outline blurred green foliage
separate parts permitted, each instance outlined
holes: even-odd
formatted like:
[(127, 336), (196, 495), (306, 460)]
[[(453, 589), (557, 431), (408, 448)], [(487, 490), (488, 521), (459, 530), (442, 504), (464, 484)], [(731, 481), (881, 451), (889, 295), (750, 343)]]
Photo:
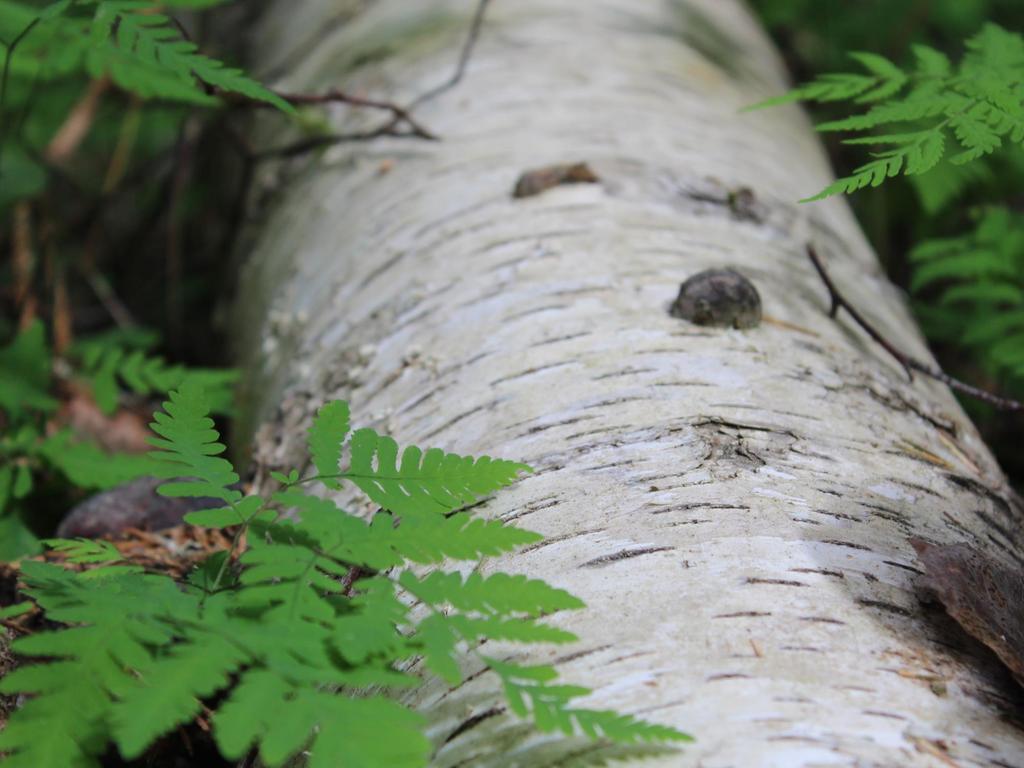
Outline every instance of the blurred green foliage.
[[(10, 768), (100, 768), (114, 743), (124, 760), (153, 765), (151, 745), (201, 715), (221, 755), (235, 765), (257, 747), (262, 765), (295, 765), (294, 755), (311, 768), (346, 766), (426, 767), (433, 751), (426, 719), (397, 701), (397, 692), (435, 676), (454, 686), (470, 678), (467, 654), (500, 679), (509, 711), (541, 731), (631, 745), (685, 743), (693, 739), (676, 729), (609, 710), (578, 708), (573, 700), (591, 693), (588, 688), (560, 683), (553, 665), (520, 665), (481, 654), (496, 642), (550, 646), (577, 641), (573, 634), (541, 620), (554, 612), (584, 608), (583, 601), (538, 579), (503, 573), (479, 574), (480, 560), (541, 542), (542, 536), (496, 520), (474, 519), (467, 510), (532, 469), (519, 462), (406, 446), (367, 428), (351, 431), (347, 402), (326, 403), (309, 429), (309, 451), (316, 474), (273, 473), (282, 490), (245, 497), (210, 415), (210, 405), (201, 388), (187, 381), (154, 416), (151, 459), (164, 496), (218, 499), (224, 506), (189, 513), (189, 524), (234, 532), (229, 548), (216, 551), (182, 581), (126, 562), (112, 544), (82, 540), (49, 540), (43, 543), (65, 553), (74, 570), (36, 561), (21, 564), (25, 590), (51, 621), (72, 625), (14, 640), (12, 647), (20, 656), (58, 658), (48, 664), (25, 664), (2, 679), (0, 694), (30, 694), (0, 735), (0, 747)], [(357, 487), (381, 509), (370, 521), (301, 486), (316, 480), (335, 490), (343, 480)], [(0, 612), (0, 618), (29, 610), (23, 603)], [(193, 746), (184, 740), (192, 764)]]
[[(128, 405), (142, 412), (148, 400), (191, 380), (213, 396), (212, 407), (221, 414), (230, 410), (234, 372), (168, 363), (156, 349), (220, 360), (209, 326), (220, 275), (227, 268), (219, 247), (233, 224), (214, 179), (241, 175), (237, 168), (225, 175), (222, 142), (211, 153), (202, 128), (216, 123), (228, 96), (244, 104), (263, 102), (291, 114), (291, 105), (244, 73), (200, 52), (192, 37), (203, 38), (203, 10), (225, 4), (225, 0), (171, 0), (157, 4), (132, 0), (0, 0), (0, 244), (11, 257), (0, 261), (3, 309), (0, 318), (0, 560), (39, 550), (39, 540), (83, 493), (103, 489), (148, 472), (151, 463), (143, 456), (108, 452), (93, 437), (69, 426), (60, 409), (77, 398), (88, 398), (106, 418)], [(147, 323), (163, 328), (160, 334), (147, 329)], [(211, 227), (211, 214), (224, 221)]]
[[(186, 38), (170, 16), (153, 11), (157, 6), (130, 0), (60, 0), (40, 7), (35, 3), (0, 0), (0, 51), (3, 69), (0, 81), (0, 191), (0, 211), (14, 201), (40, 193), (47, 181), (46, 147), (69, 118), (89, 81), (108, 80), (124, 92), (146, 99), (200, 106), (218, 106), (217, 92), (233, 92), (253, 100), (266, 102), (286, 112), (293, 112), (291, 105), (238, 70), (199, 53), (196, 45)], [(205, 8), (220, 4), (224, 0), (172, 0), (158, 5), (169, 10)], [(168, 122), (158, 118), (146, 127), (155, 127)]]
[[(841, 180), (825, 193), (872, 188), (852, 196), (854, 209), (894, 280), (912, 292), (914, 309), (947, 372), (1018, 399), (1024, 399), (1024, 218), (1019, 214), (1024, 173), (1024, 65), (1024, 5), (1017, 0), (866, 0), (862, 2), (824, 3), (813, 0), (753, 0), (753, 5), (772, 32), (797, 79), (807, 83), (783, 98), (809, 100), (808, 108), (820, 128)], [(1018, 454), (1012, 423), (981, 403), (964, 401), (1016, 484), (1024, 481), (1024, 460)], [(858, 65), (861, 72), (837, 76)]]
[[(913, 45), (914, 65), (906, 70), (875, 52), (850, 52), (862, 71), (848, 73), (826, 73), (784, 94), (755, 105), (755, 109), (796, 101), (830, 105), (840, 103), (854, 115), (817, 123), (818, 131), (862, 134), (842, 141), (845, 145), (873, 146), (872, 159), (803, 202), (821, 199), (839, 193), (851, 193), (869, 186), (876, 187), (900, 175), (914, 177), (938, 170), (944, 171), (941, 195), (929, 194), (921, 199), (927, 213), (935, 213), (984, 173), (969, 174), (961, 168), (1002, 150), (1019, 151), (1024, 142), (1024, 114), (1019, 93), (1024, 77), (1024, 38), (993, 23), (986, 23), (979, 32), (966, 40), (964, 57), (955, 64), (944, 52), (924, 44)], [(927, 189), (929, 185), (917, 183), (917, 190)]]
[(1001, 205), (971, 210), (976, 225), (965, 233), (953, 237), (928, 239), (909, 253), (913, 268), (911, 287), (915, 295), (931, 298), (919, 303), (919, 314), (924, 328), (932, 339), (954, 344), (968, 352), (987, 378), (1001, 382), (1016, 393), (1024, 390), (1024, 238), (1024, 216)]
[[(55, 358), (47, 343), (43, 324), (37, 320), (0, 350), (0, 562), (39, 551), (39, 537), (53, 521), (41, 520), (36, 511), (40, 500), (33, 491), (64, 491), (59, 495), (71, 499), (76, 491), (102, 490), (153, 472), (153, 463), (146, 455), (109, 451), (56, 418), (60, 403), (57, 390), (72, 388), (93, 398), (104, 413), (112, 415), (125, 395), (146, 396), (163, 395), (183, 385), (204, 387), (211, 409), (222, 414), (230, 409), (236, 372), (227, 370), (206, 370), (166, 364), (161, 358), (150, 356), (147, 351), (157, 340), (154, 334), (113, 332), (93, 337), (72, 347), (66, 356)], [(65, 369), (62, 375), (55, 374), (54, 368)]]
[(804, 80), (816, 74), (845, 68), (849, 65), (848, 51), (871, 51), (888, 57), (901, 64), (908, 64), (911, 44), (927, 44), (952, 53), (959, 50), (965, 39), (979, 30), (985, 22), (995, 22), (1011, 29), (1021, 20), (1020, 0), (845, 0), (841, 2), (823, 2), (819, 0), (751, 0), (752, 5), (777, 40), (797, 79)]

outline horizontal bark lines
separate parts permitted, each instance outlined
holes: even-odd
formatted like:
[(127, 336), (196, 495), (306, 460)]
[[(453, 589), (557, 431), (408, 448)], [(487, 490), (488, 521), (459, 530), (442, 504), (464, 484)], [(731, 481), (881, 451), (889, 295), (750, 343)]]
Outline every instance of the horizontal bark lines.
[[(926, 350), (897, 293), (884, 279), (842, 200), (798, 207), (792, 202), (830, 179), (818, 143), (795, 110), (739, 116), (737, 109), (783, 87), (777, 59), (738, 2), (498, 0), (492, 8), (464, 82), (416, 113), (443, 141), (428, 146), (388, 140), (338, 148), (291, 170), (291, 177), (257, 227), (236, 319), (246, 366), (260, 380), (249, 413), (266, 421), (256, 450), (264, 471), (299, 454), (308, 417), (325, 398), (348, 397), (356, 419), (407, 441), (524, 460), (538, 471), (480, 509), (547, 535), (547, 542), (485, 567), (529, 572), (580, 594), (589, 608), (555, 619), (582, 637), (586, 653), (538, 652), (537, 660), (557, 660), (566, 679), (596, 688), (589, 705), (625, 709), (694, 733), (696, 744), (651, 762), (666, 766), (937, 765), (933, 749), (962, 765), (1024, 765), (1024, 736), (1006, 717), (1020, 696), (998, 665), (917, 598), (920, 564), (907, 538), (968, 542), (1010, 562), (1020, 560), (1021, 509), (949, 391), (931, 382), (913, 382), (854, 328), (827, 319), (828, 299), (803, 251), (812, 236), (838, 285), (902, 349), (927, 359)], [(445, 78), (474, 2), (378, 0), (330, 35), (287, 75), (289, 89), (363, 85), (409, 98)], [(438, 766), (553, 765), (595, 747), (532, 734), (507, 716), (491, 676), (479, 673), (453, 691), (434, 681), (412, 697), (434, 719)], [(758, 287), (766, 318), (749, 331), (697, 328), (667, 314), (681, 281), (703, 268), (735, 266)], [(531, 167), (585, 161), (601, 182), (556, 187), (529, 198), (512, 198), (515, 181)], [(332, 55), (371, 33), (389, 52), (353, 70), (332, 71)], [(435, 24), (415, 45), (386, 47), (404, 14)], [(719, 201), (738, 188), (753, 191), (742, 213)], [(274, 61), (297, 47), (283, 38)], [(489, 650), (529, 660), (513, 646)]]

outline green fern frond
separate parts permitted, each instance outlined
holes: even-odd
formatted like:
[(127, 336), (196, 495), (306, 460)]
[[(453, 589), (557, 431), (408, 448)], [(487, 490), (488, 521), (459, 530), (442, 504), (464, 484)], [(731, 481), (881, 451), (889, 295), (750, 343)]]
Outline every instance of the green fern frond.
[[(9, 13), (6, 6), (0, 7), (2, 28), (11, 30), (3, 39), (15, 39), (21, 31), (30, 30), (12, 60), (11, 72), (25, 80), (51, 79), (84, 70), (94, 77), (108, 75), (121, 87), (145, 98), (157, 98), (204, 106), (220, 104), (212, 89), (241, 94), (250, 99), (267, 103), (289, 114), (295, 114), (295, 108), (276, 94), (245, 75), (242, 71), (199, 53), (195, 45), (185, 39), (166, 15), (152, 12), (152, 3), (133, 0), (78, 0), (74, 3), (62, 0), (47, 7), (39, 14)], [(212, 0), (179, 0), (170, 7), (203, 8), (218, 4)], [(78, 9), (96, 7), (91, 18), (65, 12), (73, 6)]]
[(920, 79), (925, 81), (929, 78), (940, 80), (950, 75), (952, 68), (952, 63), (946, 54), (932, 47), (925, 45), (918, 44), (910, 46), (917, 63), (916, 70)]
[(24, 705), (13, 726), (8, 726), (0, 735), (0, 753), (5, 753), (4, 768), (100, 768), (100, 763), (90, 745), (107, 742), (107, 731), (97, 719), (80, 708), (94, 705), (95, 699), (90, 696), (94, 691), (72, 683), (64, 691), (33, 700)]
[(228, 698), (219, 708), (213, 719), (214, 735), (221, 754), (229, 760), (240, 760), (266, 729), (265, 720), (271, 702), (284, 703), (293, 688), (278, 675), (262, 670), (252, 670), (244, 674)]
[(97, 338), (80, 345), (73, 351), (80, 364), (76, 374), (90, 386), (96, 403), (104, 413), (111, 414), (116, 410), (122, 383), (136, 395), (166, 394), (188, 381), (205, 391), (212, 413), (229, 413), (232, 404), (234, 383), (238, 380), (238, 372), (230, 369), (219, 370), (215, 369), (189, 368), (182, 365), (170, 365), (161, 357), (149, 356), (144, 349), (127, 349), (118, 338), (106, 339)]
[(877, 101), (891, 97), (899, 92), (908, 81), (908, 77), (901, 69), (884, 57), (870, 52), (854, 52), (849, 55), (860, 63), (874, 77), (875, 83), (871, 89), (857, 95), (856, 102), (863, 103)]
[(210, 407), (205, 395), (194, 383), (186, 381), (180, 390), (172, 391), (168, 402), (164, 403), (164, 412), (155, 413), (151, 428), (159, 437), (149, 438), (150, 444), (163, 450), (149, 452), (155, 463), (153, 475), (164, 478), (193, 478), (189, 480), (163, 484), (158, 489), (163, 495), (221, 499), (230, 505), (240, 500), (243, 494), (230, 487), (240, 481), (230, 462), (218, 456), (225, 451), (225, 446), (217, 441), (219, 436), (209, 415)]
[(965, 345), (977, 347), (990, 345), (1005, 339), (1014, 339), (1024, 333), (1024, 306), (974, 318), (966, 329), (962, 337), (962, 341)]
[(241, 557), (243, 569), (241, 581), (246, 588), (239, 597), (247, 604), (260, 605), (266, 610), (276, 611), (293, 619), (300, 618), (327, 622), (335, 616), (334, 597), (342, 593), (342, 579), (349, 571), (345, 565), (306, 547), (276, 542), (268, 545), (256, 544)]
[(16, 336), (10, 344), (0, 350), (0, 408), (7, 413), (9, 418), (20, 420), (31, 410), (49, 412), (56, 408), (58, 402), (49, 394), (51, 357), (46, 343), (44, 325), (37, 320)]
[(569, 593), (553, 587), (542, 581), (529, 579), (525, 576), (497, 573), (485, 578), (478, 573), (471, 573), (464, 581), (461, 574), (436, 571), (420, 579), (410, 571), (404, 571), (397, 580), (401, 586), (426, 604), (437, 607), (448, 604), (461, 611), (469, 611), (487, 614), (509, 614), (520, 613), (530, 617), (557, 611), (583, 608), (585, 603)]
[(544, 538), (538, 534), (494, 520), (473, 518), (467, 513), (458, 513), (443, 517), (432, 515), (407, 515), (396, 528), (382, 518), (379, 523), (375, 520), (375, 526), (387, 529), (388, 542), (395, 552), (411, 562), (422, 564), (436, 564), (445, 559), (458, 560), (476, 560), (486, 556), (494, 556), (517, 550), (521, 546), (536, 543)]
[(570, 736), (581, 733), (592, 738), (606, 738), (619, 743), (668, 742), (690, 742), (692, 737), (673, 728), (650, 723), (612, 711), (581, 709), (568, 706), (572, 700), (589, 694), (591, 690), (579, 686), (550, 684), (558, 675), (551, 666), (521, 666), (484, 656), (485, 663), (501, 678), (511, 710), (521, 717), (532, 715), (539, 730), (547, 732), (558, 731)]
[(35, 453), (45, 458), (49, 464), (57, 469), (78, 487), (101, 490), (111, 488), (136, 478), (154, 474), (160, 466), (148, 456), (122, 453), (118, 454), (108, 453), (93, 443), (75, 441), (70, 430), (63, 429), (46, 438), (33, 449)]
[[(459, 560), (476, 560), (482, 557), (502, 554), (542, 540), (539, 534), (492, 520), (474, 518), (465, 512), (443, 516), (419, 512), (407, 514), (398, 521), (386, 513), (378, 513), (369, 524), (347, 514), (331, 501), (291, 490), (275, 494), (274, 500), (284, 508), (297, 510), (303, 532), (313, 537), (319, 548), (342, 560), (374, 570), (383, 570), (400, 564), (405, 560), (421, 564), (436, 564), (446, 559)], [(273, 536), (292, 537), (288, 521), (281, 521)]]
[[(31, 491), (34, 485), (31, 471), (26, 463), (16, 463), (7, 456), (2, 456), (0, 466), (0, 514), (2, 514), (10, 501), (25, 498)], [(1, 446), (7, 448), (10, 446)]]
[[(949, 159), (955, 164), (964, 164), (991, 153), (1002, 145), (1002, 135), (1010, 132), (1010, 126), (1001, 123), (998, 117), (988, 105), (975, 104), (965, 112), (949, 119), (949, 124), (964, 150)], [(993, 117), (997, 118), (994, 122)]]
[[(65, 13), (72, 4), (69, 0), (59, 0), (39, 10), (19, 3), (6, 2), (0, 3), (0, 62), (7, 67), (11, 86), (16, 86), (19, 81), (46, 81), (66, 76), (80, 68), (82, 60), (89, 46), (88, 38), (84, 33), (85, 25), (66, 17)], [(17, 48), (8, 47), (16, 42)]]
[(64, 553), (68, 562), (73, 564), (92, 563), (105, 563), (116, 562), (123, 559), (122, 555), (112, 543), (108, 541), (79, 538), (80, 539), (43, 539), (41, 543), (56, 551)]
[(298, 511), (298, 524), (287, 519), (255, 527), (255, 533), (282, 543), (297, 543), (329, 553), (338, 560), (373, 570), (383, 570), (401, 564), (402, 557), (395, 549), (391, 540), (394, 529), (390, 519), (375, 519), (369, 524), (344, 512), (332, 500), (308, 495), (295, 490), (289, 490), (274, 494), (273, 500), (283, 508)]
[[(942, 281), (986, 280), (972, 285), (974, 289), (992, 287), (999, 289), (1011, 287), (998, 282), (993, 285), (988, 280), (1000, 280), (1016, 277), (1016, 272), (1012, 263), (1008, 263), (1001, 252), (977, 249), (964, 252), (951, 252), (941, 258), (921, 259), (919, 250), (915, 251), (918, 255), (911, 285), (911, 290), (918, 291), (929, 285)], [(949, 301), (949, 291), (944, 291), (942, 301)], [(969, 286), (956, 286), (962, 289)]]
[(139, 757), (152, 742), (175, 726), (188, 722), (199, 712), (202, 700), (228, 685), (230, 675), (248, 660), (248, 656), (228, 640), (215, 634), (193, 635), (190, 642), (176, 644), (165, 653), (152, 657), (134, 666), (135, 679), (118, 689), (116, 702), (111, 708), (112, 735), (122, 754), (127, 760)]
[(320, 691), (293, 688), (268, 676), (248, 673), (215, 719), (217, 742), (224, 754), (239, 758), (253, 745), (258, 745), (260, 757), (269, 766), (280, 766), (290, 755), (307, 748), (309, 768), (335, 768), (342, 754), (347, 763), (356, 766), (393, 766), (397, 768), (419, 768), (424, 765), (431, 749), (430, 742), (422, 735), (423, 717), (383, 697), (349, 698)]
[(827, 74), (821, 76), (813, 82), (801, 86), (779, 96), (770, 98), (746, 107), (747, 111), (772, 107), (799, 101), (816, 101), (820, 102), (843, 101), (853, 99), (879, 85), (879, 80), (870, 76), (851, 74)]
[(490, 617), (480, 618), (456, 614), (439, 617), (463, 640), (470, 644), (474, 644), (484, 639), (491, 640), (500, 640), (519, 643), (542, 643), (561, 644), (574, 642), (579, 639), (575, 634), (534, 620), (520, 617), (510, 618)]
[(248, 496), (243, 498), (237, 503), (228, 507), (204, 509), (187, 513), (184, 518), (185, 522), (192, 525), (210, 528), (225, 528), (248, 524), (260, 518), (273, 518), (273, 513), (265, 513), (263, 499), (258, 496)]
[(34, 604), (30, 601), (24, 601), (24, 602), (13, 604), (0, 609), (0, 619), (8, 619), (17, 617), (30, 612), (34, 609)]
[(437, 448), (424, 451), (414, 445), (403, 450), (399, 466), (397, 443), (389, 437), (382, 437), (371, 429), (360, 429), (353, 434), (351, 442), (351, 468), (341, 476), (353, 481), (370, 499), (384, 508), (402, 514), (426, 511), (447, 512), (475, 503), (478, 499), (514, 482), (520, 472), (532, 471), (527, 465), (507, 460), (493, 459), (487, 456), (476, 458), (447, 454)]
[(1024, 218), (999, 206), (981, 211), (975, 229), (965, 236), (925, 241), (911, 251), (910, 260), (914, 267), (910, 288), (918, 294), (933, 292), (936, 298), (929, 308), (932, 325), (946, 317), (956, 332), (952, 340), (969, 349), (995, 374), (1017, 378), (1024, 377), (1024, 357), (1018, 353), (1024, 346)]
[(601, 738), (623, 744), (666, 742), (684, 743), (693, 741), (692, 737), (671, 727), (648, 722), (635, 717), (610, 710), (571, 709), (567, 711), (572, 720), (582, 733), (591, 738)]
[(457, 652), (457, 647), (460, 637), (454, 626), (441, 614), (431, 614), (417, 625), (414, 641), (420, 652), (424, 663), (430, 671), (452, 686), (459, 684), (464, 678)]
[(215, 105), (218, 101), (201, 87), (199, 83), (270, 104), (287, 113), (294, 113), (294, 108), (287, 102), (238, 70), (199, 53), (193, 43), (183, 40), (167, 16), (148, 12), (151, 8), (150, 3), (119, 0), (115, 2), (99, 2), (90, 33), (96, 45), (89, 52), (86, 65), (95, 78), (108, 73), (118, 85), (146, 97), (164, 98), (204, 105)]
[(335, 478), (340, 471), (340, 465), (342, 446), (348, 435), (350, 424), (350, 417), (347, 403), (343, 401), (333, 401), (320, 408), (308, 433), (308, 447), (311, 458), (324, 484), (330, 489), (339, 489), (340, 485)]
[(944, 291), (940, 299), (941, 304), (952, 306), (967, 303), (976, 305), (997, 307), (1019, 305), (1024, 304), (1024, 288), (1018, 285), (988, 282), (977, 282), (953, 285)]
[[(852, 54), (868, 75), (830, 74), (755, 107), (794, 101), (871, 103), (867, 112), (819, 124), (819, 130), (860, 132), (886, 128), (882, 134), (852, 139), (846, 143), (868, 143), (883, 147), (877, 157), (803, 202), (817, 200), (839, 193), (850, 193), (868, 186), (877, 186), (892, 177), (927, 173), (945, 163), (960, 165), (976, 162), (1008, 145), (1024, 144), (1024, 40), (1021, 36), (990, 23), (966, 42), (967, 52), (955, 68), (944, 54), (926, 46), (915, 46), (915, 67), (907, 72), (876, 54)], [(956, 144), (960, 151), (947, 154)]]
[[(390, 494), (404, 494), (400, 515), (382, 511), (367, 522), (344, 512), (332, 501), (299, 493), (297, 473), (282, 475), (288, 487), (268, 500), (233, 490), (237, 475), (225, 459), (202, 390), (186, 381), (155, 418), (154, 459), (161, 477), (187, 479), (161, 487), (174, 494), (220, 497), (228, 507), (191, 513), (189, 521), (217, 526), (238, 525), (249, 547), (238, 558), (235, 546), (211, 556), (184, 584), (114, 563), (121, 557), (109, 542), (49, 540), (73, 561), (102, 567), (77, 573), (34, 561), (21, 566), (27, 593), (51, 620), (69, 627), (20, 639), (13, 645), (17, 653), (51, 661), (23, 666), (0, 682), (0, 692), (35, 694), (11, 718), (0, 739), (11, 765), (38, 768), (94, 767), (112, 742), (126, 759), (136, 759), (161, 736), (194, 719), (203, 707), (214, 708), (213, 736), (224, 756), (237, 760), (255, 746), (267, 766), (280, 766), (301, 752), (309, 766), (335, 766), (341, 754), (352, 765), (424, 766), (431, 750), (421, 717), (380, 693), (420, 684), (418, 661), (453, 683), (462, 679), (462, 654), (485, 642), (564, 643), (577, 639), (572, 633), (541, 623), (541, 615), (583, 606), (572, 594), (521, 575), (393, 572), (411, 562), (436, 563), (447, 557), (474, 559), (538, 540), (537, 535), (463, 513), (437, 514), (510, 482), (524, 465), (406, 449), (400, 470), (395, 470), (396, 445), (365, 431), (351, 461)], [(552, 684), (552, 669), (508, 668), (503, 672), (512, 707), (545, 730), (555, 729), (629, 741), (678, 739), (676, 732), (608, 712), (571, 708), (567, 702), (587, 689)], [(320, 473), (336, 473), (347, 426), (347, 407), (333, 404), (324, 408), (309, 440)]]
[[(155, 617), (162, 614), (194, 617), (195, 603), (179, 591), (170, 579), (122, 571), (108, 571), (109, 576), (100, 582), (44, 563), (24, 562), (21, 571), (28, 593), (44, 608), (50, 620), (85, 625), (34, 634), (16, 640), (11, 646), (19, 655), (49, 657), (55, 661), (22, 666), (0, 680), (0, 692), (26, 692), (35, 694), (13, 717), (0, 737), (0, 750), (14, 753), (5, 763), (43, 768), (66, 766), (99, 766), (98, 758), (112, 736), (108, 716), (116, 693), (133, 685), (132, 666), (149, 660), (153, 648), (166, 643), (172, 638)], [(44, 739), (41, 726), (48, 725)]]
[(801, 200), (800, 202), (810, 202), (823, 199), (838, 193), (850, 193), (869, 186), (874, 187), (880, 186), (887, 178), (898, 176), (904, 165), (909, 149), (905, 147), (876, 155), (877, 159), (856, 169), (852, 175), (838, 179), (817, 194)]
[(363, 664), (377, 655), (394, 658), (406, 655), (411, 647), (407, 638), (396, 630), (407, 623), (408, 607), (397, 597), (394, 584), (390, 579), (376, 577), (361, 580), (357, 583), (358, 591), (349, 604), (348, 609), (337, 617), (331, 627), (332, 642), (338, 653), (349, 663), (355, 665)]

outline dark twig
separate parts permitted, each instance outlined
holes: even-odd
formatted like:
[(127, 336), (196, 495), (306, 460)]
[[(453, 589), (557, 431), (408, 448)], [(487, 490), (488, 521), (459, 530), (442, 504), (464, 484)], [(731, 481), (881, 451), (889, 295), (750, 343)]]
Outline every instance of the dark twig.
[(446, 82), (427, 91), (415, 98), (408, 107), (409, 111), (454, 87), (462, 80), (478, 38), (490, 0), (479, 0), (466, 40), (462, 48), (456, 69), (452, 76)]
[(898, 349), (867, 321), (841, 294), (826, 271), (822, 261), (811, 244), (806, 245), (807, 254), (829, 292), (831, 304), (829, 314), (834, 319), (840, 309), (845, 309), (855, 323), (894, 358), (903, 368), (912, 382), (915, 371), (946, 384), (952, 389), (990, 404), (1001, 410), (1016, 411), (1024, 409), (1024, 403), (1012, 399), (999, 396), (951, 377), (940, 369), (913, 358)]
[(385, 136), (398, 137), (415, 137), (414, 133), (395, 130), (393, 123), (389, 122), (377, 128), (364, 132), (359, 132), (344, 134), (331, 134), (313, 137), (260, 152), (254, 155), (256, 161), (272, 158), (286, 158), (300, 155), (322, 147), (345, 143), (351, 143), (365, 141)]
[[(385, 136), (418, 138), (431, 141), (439, 139), (436, 135), (417, 122), (405, 108), (391, 102), (357, 97), (343, 92), (337, 89), (333, 89), (324, 95), (279, 94), (283, 98), (294, 104), (322, 104), (334, 102), (345, 103), (355, 106), (385, 110), (391, 113), (391, 117), (376, 127), (366, 131), (315, 136), (259, 152), (253, 155), (253, 159), (257, 161), (272, 158), (285, 158), (300, 155), (324, 147), (344, 143), (366, 141)], [(403, 132), (397, 128), (404, 123), (409, 126), (409, 130)]]
[[(327, 146), (343, 143), (365, 141), (386, 136), (418, 138), (426, 140), (438, 140), (438, 136), (418, 122), (411, 114), (414, 108), (456, 86), (463, 78), (483, 24), (485, 13), (490, 0), (479, 0), (467, 37), (463, 45), (455, 71), (447, 81), (419, 95), (408, 106), (403, 107), (393, 102), (356, 96), (334, 88), (324, 94), (294, 94), (278, 93), (282, 98), (294, 105), (313, 105), (331, 103), (344, 103), (357, 107), (377, 109), (389, 112), (391, 116), (388, 120), (375, 128), (360, 132), (316, 136), (258, 153), (254, 159), (281, 158), (292, 157)], [(398, 130), (402, 124), (408, 126), (408, 131)], [(267, 106), (254, 101), (251, 106)]]
[(352, 95), (335, 88), (323, 94), (295, 94), (277, 93), (283, 99), (296, 106), (307, 105), (320, 105), (330, 103), (342, 103), (357, 107), (383, 110), (391, 113), (392, 117), (387, 126), (392, 128), (402, 123), (409, 125), (411, 135), (428, 140), (437, 140), (437, 136), (416, 121), (408, 109), (389, 101), (374, 99)]
[(840, 308), (845, 308), (854, 321), (876, 342), (899, 362), (904, 369), (909, 380), (913, 381), (911, 359), (895, 347), (876, 330), (840, 293), (825, 270), (822, 262), (813, 247), (808, 243), (807, 248), (808, 255), (829, 292), (831, 300), (829, 316), (835, 320)]
[(348, 572), (343, 579), (341, 585), (341, 591), (343, 595), (350, 597), (355, 583), (361, 578), (369, 574), (370, 572), (357, 565), (350, 567)]

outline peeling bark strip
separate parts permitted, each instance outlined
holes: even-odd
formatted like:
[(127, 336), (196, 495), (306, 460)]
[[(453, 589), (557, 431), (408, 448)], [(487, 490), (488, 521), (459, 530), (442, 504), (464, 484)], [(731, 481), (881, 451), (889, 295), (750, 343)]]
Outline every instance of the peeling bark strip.
[[(857, 330), (828, 320), (824, 290), (803, 246), (813, 238), (842, 292), (900, 351), (931, 360), (897, 292), (886, 281), (843, 200), (792, 204), (831, 180), (818, 141), (796, 109), (749, 115), (738, 110), (785, 88), (781, 64), (739, 0), (519, 0), (491, 4), (462, 82), (415, 111), (443, 141), (382, 141), (333, 148), (282, 185), (268, 208), (257, 211), (234, 327), (254, 387), (247, 400), (254, 426), (265, 419), (256, 456), (264, 466), (300, 455), (309, 415), (328, 397), (342, 397), (401, 442), (517, 458), (538, 471), (475, 511), (541, 531), (550, 543), (481, 567), (530, 573), (582, 596), (588, 609), (553, 619), (584, 640), (555, 660), (566, 681), (595, 688), (587, 705), (636, 712), (695, 734), (696, 743), (642, 764), (664, 768), (798, 766), (935, 768), (938, 752), (960, 766), (1024, 766), (1024, 735), (1011, 715), (1022, 695), (1003, 667), (964, 647), (917, 599), (922, 564), (907, 537), (948, 545), (965, 542), (1003, 568), (1024, 561), (1021, 506), (949, 391), (937, 381), (908, 381), (899, 364)], [(277, 87), (286, 92), (366, 91), (403, 104), (448, 78), (475, 11), (475, 0), (352, 2), (349, 22), (310, 45), (322, 19), (341, 12), (335, 2), (278, 0), (274, 9), (290, 19), (259, 31), (259, 51), (273, 64), (304, 50)], [(457, 733), (474, 715), (504, 704), (494, 676), (467, 668), (470, 680), (452, 689), (436, 680), (407, 695), (431, 720), (438, 766), (568, 765), (581, 747), (535, 735), (507, 716), (488, 717)], [(734, 266), (756, 284), (768, 322), (744, 331), (693, 328), (666, 313), (681, 281), (700, 270)], [(569, 156), (585, 158), (603, 183), (571, 185), (525, 202), (508, 194), (524, 170)], [(723, 190), (751, 189), (756, 218), (687, 194), (715, 178)], [(494, 643), (488, 654), (529, 664), (553, 658)], [(360, 130), (360, 115), (341, 115), (337, 132)], [(662, 552), (580, 565), (654, 547)]]
[(993, 650), (1019, 681), (1024, 686), (1024, 576), (1019, 569), (1010, 570), (963, 543), (939, 546), (914, 538), (911, 543), (923, 562), (927, 575), (925, 583), (935, 593), (950, 615), (970, 634)]

